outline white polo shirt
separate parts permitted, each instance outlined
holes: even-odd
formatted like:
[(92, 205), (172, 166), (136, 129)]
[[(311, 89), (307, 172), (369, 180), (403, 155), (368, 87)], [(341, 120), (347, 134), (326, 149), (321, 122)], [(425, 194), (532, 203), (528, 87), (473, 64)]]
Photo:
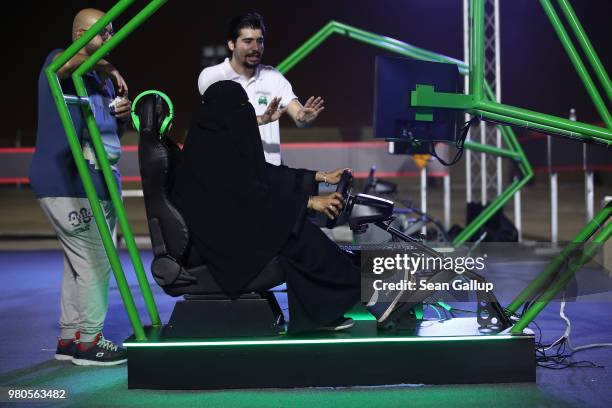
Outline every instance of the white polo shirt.
[[(280, 107), (284, 108), (293, 100), (298, 98), (293, 92), (291, 85), (280, 72), (273, 67), (259, 64), (256, 69), (254, 76), (248, 79), (235, 72), (231, 66), (228, 57), (223, 62), (217, 65), (205, 68), (200, 74), (198, 80), (199, 93), (203, 95), (207, 88), (215, 82), (223, 80), (232, 80), (238, 82), (244, 88), (255, 111), (256, 115), (262, 115), (274, 97), (281, 97)], [(268, 163), (276, 165), (281, 165), (279, 120), (258, 127), (263, 144), (265, 158)]]

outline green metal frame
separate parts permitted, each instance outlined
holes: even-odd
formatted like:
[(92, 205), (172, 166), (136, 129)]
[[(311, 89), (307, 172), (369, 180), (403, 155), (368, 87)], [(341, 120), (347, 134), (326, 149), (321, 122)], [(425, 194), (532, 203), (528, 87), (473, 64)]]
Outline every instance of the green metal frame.
[[(539, 0), (607, 128), (595, 126), (496, 102), (493, 93), (484, 78), (484, 0), (471, 0), (470, 61), (469, 66), (458, 60), (428, 51), (391, 38), (375, 34), (333, 21), (326, 25), (278, 65), (279, 72), (286, 73), (333, 34), (339, 34), (398, 54), (417, 59), (457, 64), (461, 73), (469, 76), (469, 91), (468, 95), (437, 92), (431, 86), (419, 85), (411, 94), (411, 104), (416, 107), (460, 109), (486, 120), (576, 139), (586, 142), (594, 142), (608, 146), (612, 145), (612, 122), (607, 108), (549, 0)], [(576, 254), (574, 250), (579, 247), (601, 227), (611, 215), (609, 204), (573, 239), (571, 244), (526, 288), (508, 308), (509, 312), (515, 313), (523, 302), (536, 298), (541, 291), (545, 291), (512, 329), (512, 333), (520, 333), (584, 263), (588, 261), (600, 246), (610, 235), (610, 223), (592, 240), (597, 245), (590, 245), (586, 251), (579, 251), (579, 255), (552, 285), (545, 290), (546, 283), (560, 271), (567, 259)], [(465, 242), (519, 190), (533, 177), (533, 171), (511, 128), (507, 126), (499, 126), (507, 148), (503, 149), (466, 140), (465, 148), (516, 160), (523, 175), (512, 183), (473, 220), (452, 243), (456, 246)], [(612, 97), (612, 88), (609, 78), (594, 49), (567, 0), (557, 0), (610, 101)]]
[[(502, 104), (486, 99), (483, 91), (484, 73), (484, 0), (471, 0), (471, 14), (470, 94), (471, 98), (466, 99), (464, 95), (453, 95), (437, 93), (430, 89), (418, 89), (414, 91), (412, 100), (417, 102), (415, 106), (454, 108), (453, 104), (462, 104), (462, 108), (471, 113), (487, 119), (526, 127), (547, 133), (573, 138), (585, 142), (595, 142), (612, 147), (612, 120), (605, 104), (550, 1), (540, 0), (542, 6), (603, 121), (607, 128), (572, 121), (563, 118)], [(612, 223), (603, 226), (612, 214), (612, 205), (608, 204), (586, 225), (570, 243), (517, 297), (506, 309), (511, 313), (516, 313), (521, 306), (527, 302), (533, 302), (512, 329), (512, 333), (521, 333), (585, 263), (589, 261), (612, 233)], [(609, 100), (612, 88), (608, 76), (577, 18), (567, 0), (557, 0), (599, 80)], [(590, 244), (586, 245), (587, 240), (595, 235)]]
[[(484, 44), (484, 0), (471, 0), (471, 16), (470, 63), (469, 67), (461, 61), (425, 50), (391, 38), (378, 35), (334, 21), (330, 22), (277, 66), (281, 72), (286, 73), (329, 37), (333, 34), (338, 34), (412, 58), (456, 64), (462, 74), (469, 75), (470, 90), (468, 95), (437, 93), (431, 87), (421, 86), (410, 95), (413, 105), (425, 108), (439, 107), (460, 109), (489, 120), (505, 124), (499, 126), (507, 148), (499, 148), (470, 141), (465, 142), (465, 148), (516, 160), (524, 177), (516, 180), (479, 215), (452, 243), (458, 245), (466, 241), (523, 186), (533, 177), (533, 171), (511, 128), (507, 125), (526, 127), (553, 134), (612, 145), (612, 138), (610, 114), (579, 57), (549, 0), (540, 1), (605, 124), (608, 129), (498, 103), (484, 78), (483, 70)], [(76, 102), (82, 107), (97, 159), (110, 193), (152, 325), (160, 328), (161, 321), (125, 212), (90, 106), (82, 76), (94, 67), (101, 58), (113, 49), (163, 5), (168, 0), (152, 0), (114, 36), (80, 66), (72, 75), (78, 97), (63, 94), (56, 72), (104, 28), (126, 10), (135, 0), (121, 0), (44, 70), (80, 176), (108, 257), (137, 342), (141, 342), (147, 339), (96, 192), (67, 105)], [(537, 315), (583, 264), (589, 261), (601, 246), (612, 234), (612, 222), (601, 228), (612, 214), (611, 202), (588, 223), (572, 242), (506, 309), (514, 313), (528, 300), (537, 299), (513, 328), (512, 333), (520, 333)], [(605, 70), (567, 0), (557, 0), (606, 93), (608, 100), (612, 99), (612, 86)], [(582, 251), (585, 240), (595, 235), (591, 245)], [(551, 278), (557, 279), (545, 289)], [(569, 264), (565, 261), (573, 256), (573, 262)]]
[[(432, 52), (392, 38), (376, 34), (332, 20), (281, 62), (276, 68), (282, 73), (286, 73), (305, 58), (333, 34), (337, 34), (404, 56), (420, 60), (457, 64), (460, 74), (466, 75), (470, 73), (469, 67), (463, 62), (454, 58)], [(514, 160), (518, 165), (523, 176), (507, 186), (503, 193), (485, 207), (483, 211), (452, 241), (455, 246), (463, 244), (470, 238), (521, 188), (533, 177), (533, 171), (512, 129), (508, 126), (499, 126), (507, 148), (499, 148), (471, 141), (466, 141), (465, 148)], [(473, 106), (473, 98), (472, 94), (464, 95), (435, 93), (431, 86), (419, 85), (418, 92), (414, 92), (411, 96), (412, 104), (416, 106), (437, 107), (437, 103), (447, 107), (467, 110)], [(495, 101), (495, 96), (486, 82), (480, 81), (478, 89), (484, 90), (487, 99)]]
[[(45, 69), (45, 74), (48, 80), (73, 156), (102, 239), (104, 248), (109, 260), (136, 339), (141, 342), (147, 339), (122, 267), (112, 236), (101, 208), (99, 198), (95, 190), (69, 110), (57, 76), (57, 71), (76, 54), (105, 27), (120, 16), (135, 0), (120, 0), (117, 4)], [(146, 306), (152, 326), (162, 326), (161, 321), (132, 232), (127, 219), (119, 191), (105, 152), (98, 127), (89, 104), (81, 104), (82, 109), (98, 161), (110, 194), (112, 203), (125, 239), (128, 250)], [(88, 96), (82, 77), (86, 72), (90, 71), (101, 58), (113, 49), (168, 0), (153, 0), (128, 22), (106, 43), (73, 72), (72, 77), (78, 96), (85, 100)]]

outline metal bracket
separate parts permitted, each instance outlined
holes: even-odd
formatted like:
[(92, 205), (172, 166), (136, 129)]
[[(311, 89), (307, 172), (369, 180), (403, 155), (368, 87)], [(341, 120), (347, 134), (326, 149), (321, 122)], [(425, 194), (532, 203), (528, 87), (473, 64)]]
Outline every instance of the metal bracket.
[(64, 95), (64, 99), (67, 105), (89, 105), (89, 101), (90, 102), (88, 97), (84, 97), (73, 95)]
[(416, 107), (445, 108), (453, 108), (467, 110), (472, 110), (474, 103), (473, 95), (437, 92), (434, 91), (434, 87), (430, 85), (417, 85), (416, 90), (411, 92), (411, 106)]

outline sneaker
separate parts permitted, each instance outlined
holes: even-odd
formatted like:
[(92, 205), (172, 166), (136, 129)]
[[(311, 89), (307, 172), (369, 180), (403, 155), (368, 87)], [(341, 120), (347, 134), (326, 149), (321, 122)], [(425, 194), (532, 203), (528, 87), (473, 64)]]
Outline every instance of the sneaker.
[[(403, 290), (391, 290), (383, 291), (375, 290), (366, 306), (368, 310), (376, 319), (378, 323), (381, 323), (388, 319), (392, 312), (401, 304), (400, 300), (406, 291), (402, 289)], [(400, 283), (400, 281), (407, 281), (411, 280), (411, 273), (407, 270), (400, 270), (389, 276), (384, 279), (385, 283)]]
[(127, 361), (127, 350), (118, 346), (109, 340), (105, 339), (100, 332), (96, 337), (89, 348), (86, 349), (81, 342), (76, 344), (74, 356), (73, 361), (72, 359), (73, 364), (85, 366), (93, 365), (98, 366), (109, 366), (122, 364)]
[(57, 347), (54, 359), (63, 361), (72, 360), (76, 349), (76, 345), (78, 342), (79, 336), (79, 332), (75, 332), (75, 339), (58, 339)]
[(352, 318), (347, 318), (343, 316), (331, 323), (327, 325), (320, 328), (320, 330), (327, 331), (338, 331), (348, 329), (354, 326), (355, 322)]

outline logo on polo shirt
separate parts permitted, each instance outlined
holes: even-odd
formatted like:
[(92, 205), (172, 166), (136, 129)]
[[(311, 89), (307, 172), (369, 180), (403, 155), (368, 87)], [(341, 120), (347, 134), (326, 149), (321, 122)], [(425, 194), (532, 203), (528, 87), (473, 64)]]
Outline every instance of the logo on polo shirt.
[(267, 97), (265, 96), (260, 96), (258, 100), (258, 104), (267, 106), (268, 102)]

